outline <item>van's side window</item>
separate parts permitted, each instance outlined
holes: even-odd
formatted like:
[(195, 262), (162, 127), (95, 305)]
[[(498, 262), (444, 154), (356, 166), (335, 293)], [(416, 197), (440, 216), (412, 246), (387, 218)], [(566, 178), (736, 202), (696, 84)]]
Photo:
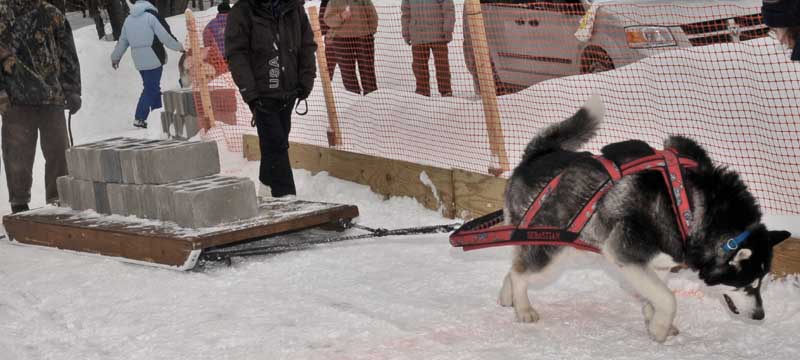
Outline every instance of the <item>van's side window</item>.
[(546, 0), (542, 2), (548, 3), (547, 7), (554, 11), (568, 15), (578, 15), (583, 16), (585, 12), (584, 6), (581, 0)]

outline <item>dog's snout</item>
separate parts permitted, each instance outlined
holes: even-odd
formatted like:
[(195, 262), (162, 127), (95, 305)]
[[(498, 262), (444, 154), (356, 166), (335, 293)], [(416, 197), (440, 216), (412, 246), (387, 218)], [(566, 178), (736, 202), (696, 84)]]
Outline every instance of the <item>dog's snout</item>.
[(765, 317), (765, 313), (763, 309), (756, 309), (752, 314), (752, 319), (757, 320), (763, 320)]

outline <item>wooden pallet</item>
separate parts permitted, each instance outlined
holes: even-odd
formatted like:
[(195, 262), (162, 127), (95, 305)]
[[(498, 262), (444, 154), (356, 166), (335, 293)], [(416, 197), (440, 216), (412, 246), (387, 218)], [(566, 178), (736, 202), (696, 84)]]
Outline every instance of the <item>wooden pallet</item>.
[(135, 218), (75, 211), (63, 208), (47, 207), (4, 217), (2, 221), (11, 240), (23, 244), (43, 246), (120, 258), (125, 261), (168, 267), (180, 270), (188, 270), (194, 267), (204, 249), (221, 246), (264, 237), (353, 219), (359, 215), (357, 206), (291, 200), (271, 199), (261, 202), (258, 216), (251, 219), (225, 224), (215, 227), (195, 229), (182, 228), (175, 224)]

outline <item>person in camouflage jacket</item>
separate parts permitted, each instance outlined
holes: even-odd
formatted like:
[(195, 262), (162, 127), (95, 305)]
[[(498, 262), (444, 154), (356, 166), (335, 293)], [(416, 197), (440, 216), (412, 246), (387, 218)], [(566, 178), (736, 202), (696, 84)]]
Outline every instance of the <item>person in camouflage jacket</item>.
[(3, 85), (3, 79), (6, 74), (10, 72), (15, 59), (12, 55), (10, 48), (8, 47), (11, 43), (11, 33), (7, 28), (12, 20), (12, 15), (5, 0), (0, 0), (0, 115), (6, 111), (10, 105), (10, 101)]
[(79, 62), (70, 26), (65, 17), (56, 7), (40, 0), (0, 0), (0, 7), (5, 7), (0, 26), (0, 37), (5, 37), (2, 42), (5, 54), (3, 73), (0, 79), (0, 89), (7, 93), (10, 106), (3, 114), (2, 135), (2, 148), (12, 212), (27, 211), (32, 183), (32, 173), (38, 135), (41, 134), (41, 146), (45, 161), (45, 176), (46, 200), (49, 204), (58, 200), (56, 178), (67, 174), (65, 154), (68, 144), (64, 110), (68, 109), (74, 115), (81, 107), (81, 87)]

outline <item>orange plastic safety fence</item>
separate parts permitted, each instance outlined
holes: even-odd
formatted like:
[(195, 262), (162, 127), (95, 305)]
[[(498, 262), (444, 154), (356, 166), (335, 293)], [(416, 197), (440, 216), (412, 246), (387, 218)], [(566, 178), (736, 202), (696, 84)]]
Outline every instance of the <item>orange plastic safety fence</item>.
[[(494, 80), (504, 149), (512, 168), (536, 132), (573, 114), (593, 93), (601, 96), (607, 111), (600, 133), (585, 149), (596, 152), (604, 143), (641, 138), (657, 148), (669, 134), (688, 135), (702, 144), (717, 162), (738, 170), (766, 210), (773, 213), (800, 214), (800, 65), (790, 62), (788, 50), (768, 35), (769, 30), (761, 23), (760, 1), (671, 5), (657, 3), (557, 1), (528, 2), (487, 0), (480, 6), (490, 63), (476, 64), (474, 48), (480, 43), (470, 24), (479, 14), (465, 10), (464, 2), (410, 0), (405, 8), (399, 0), (391, 5), (375, 0), (376, 23), (370, 21), (373, 9), (344, 4), (319, 15), (325, 22), (324, 51), (332, 78), (342, 142), (340, 149), (429, 165), (486, 173), (500, 162), (490, 143), (487, 116), (480, 92), (478, 70), (488, 71), (484, 79)], [(199, 15), (197, 32), (201, 32), (206, 77), (217, 122), (204, 136), (224, 142), (231, 150), (241, 150), (242, 133), (253, 133), (249, 108), (242, 101), (224, 61), (224, 25), (212, 15)], [(291, 141), (328, 147), (328, 115), (319, 75), (305, 116), (293, 115)]]

